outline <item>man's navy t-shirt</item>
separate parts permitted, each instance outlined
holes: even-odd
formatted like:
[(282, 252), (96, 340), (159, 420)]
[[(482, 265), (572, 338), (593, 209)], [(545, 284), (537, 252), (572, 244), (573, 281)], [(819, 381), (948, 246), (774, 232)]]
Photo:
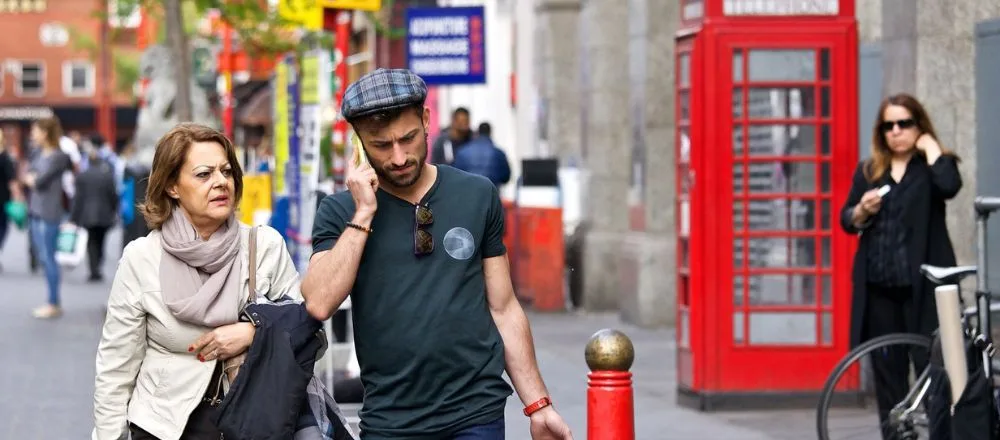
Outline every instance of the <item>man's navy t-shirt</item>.
[[(439, 164), (437, 179), (421, 202), (432, 210), (433, 224), (428, 227), (435, 243), (432, 254), (417, 257), (414, 252), (415, 205), (380, 190), (376, 194), (378, 205), (351, 294), (356, 349), (366, 396), (360, 419), (364, 439), (439, 439), (472, 426), (491, 422), (503, 417), (506, 399), (513, 392), (504, 378), (504, 346), (487, 304), (482, 259), (504, 255), (504, 211), (496, 188), (488, 179)], [(313, 233), (313, 253), (331, 249), (356, 211), (349, 191), (324, 197), (317, 212)]]

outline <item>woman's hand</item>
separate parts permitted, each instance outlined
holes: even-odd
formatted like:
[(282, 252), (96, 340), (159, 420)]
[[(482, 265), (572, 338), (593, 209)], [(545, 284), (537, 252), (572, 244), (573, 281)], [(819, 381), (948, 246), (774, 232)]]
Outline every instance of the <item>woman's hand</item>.
[(864, 193), (858, 205), (862, 211), (867, 216), (871, 216), (877, 214), (881, 207), (882, 199), (878, 193), (878, 189), (873, 189)]
[(938, 158), (942, 155), (942, 150), (940, 145), (935, 138), (928, 133), (923, 133), (917, 139), (915, 147), (924, 153), (929, 164), (933, 165)]
[(251, 345), (255, 332), (255, 327), (251, 324), (242, 322), (219, 327), (204, 334), (188, 348), (189, 352), (197, 353), (197, 358), (203, 362), (215, 360), (226, 360), (234, 357), (244, 352)]
[(36, 176), (34, 173), (27, 173), (23, 176), (22, 181), (22, 183), (26, 186), (30, 188), (33, 188), (35, 184)]

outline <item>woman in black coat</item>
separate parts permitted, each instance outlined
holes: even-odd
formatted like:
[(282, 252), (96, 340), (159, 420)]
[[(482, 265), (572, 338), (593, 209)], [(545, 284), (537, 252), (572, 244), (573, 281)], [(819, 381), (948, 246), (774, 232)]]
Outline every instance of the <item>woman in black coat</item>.
[[(955, 266), (956, 259), (946, 226), (946, 202), (957, 194), (962, 185), (955, 154), (939, 145), (931, 122), (922, 105), (913, 97), (901, 93), (882, 101), (873, 129), (871, 157), (857, 166), (848, 198), (841, 211), (841, 226), (846, 232), (860, 235), (860, 241), (853, 268), (851, 347), (884, 334), (903, 332), (931, 335), (938, 326), (933, 285), (919, 273), (919, 265), (926, 263), (939, 266)], [(905, 397), (908, 390), (908, 374), (911, 359), (919, 372), (926, 366), (928, 355), (925, 350), (908, 352), (904, 349), (874, 355), (872, 359), (880, 417), (883, 421), (891, 408)]]

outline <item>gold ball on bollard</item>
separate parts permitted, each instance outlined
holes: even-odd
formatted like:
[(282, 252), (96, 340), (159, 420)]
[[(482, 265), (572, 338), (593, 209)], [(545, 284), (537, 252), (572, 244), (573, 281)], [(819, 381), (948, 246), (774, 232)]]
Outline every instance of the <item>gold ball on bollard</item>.
[(635, 355), (634, 347), (630, 338), (620, 331), (611, 329), (604, 329), (597, 332), (592, 336), (585, 349), (585, 356), (586, 362), (591, 371), (618, 371), (625, 372), (629, 371), (633, 363)]

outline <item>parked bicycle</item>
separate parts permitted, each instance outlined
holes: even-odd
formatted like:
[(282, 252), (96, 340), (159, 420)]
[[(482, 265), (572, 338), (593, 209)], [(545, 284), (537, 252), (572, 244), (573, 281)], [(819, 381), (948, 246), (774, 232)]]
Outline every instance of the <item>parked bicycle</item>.
[[(873, 439), (890, 438), (904, 440), (928, 439), (930, 423), (927, 410), (933, 384), (930, 365), (922, 371), (911, 371), (909, 379), (909, 391), (904, 399), (893, 407), (884, 423), (880, 423), (877, 413), (864, 414), (860, 408), (876, 408), (868, 364), (871, 356), (877, 356), (897, 350), (908, 352), (915, 350), (930, 351), (933, 339), (919, 334), (898, 333), (878, 337), (861, 344), (848, 353), (833, 370), (823, 389), (817, 411), (817, 430), (819, 440), (850, 439)], [(962, 324), (966, 337), (980, 354), (985, 377), (997, 379), (992, 375), (1000, 371), (1000, 366), (994, 358), (995, 348), (992, 341), (991, 313), (1000, 312), (1000, 304), (991, 304), (991, 293), (987, 285), (987, 254), (986, 223), (991, 213), (1000, 210), (1000, 197), (978, 197), (975, 201), (977, 232), (977, 266), (936, 267), (924, 264), (920, 268), (921, 273), (935, 284), (960, 286), (963, 279), (976, 274), (977, 283), (975, 307), (963, 308)]]

